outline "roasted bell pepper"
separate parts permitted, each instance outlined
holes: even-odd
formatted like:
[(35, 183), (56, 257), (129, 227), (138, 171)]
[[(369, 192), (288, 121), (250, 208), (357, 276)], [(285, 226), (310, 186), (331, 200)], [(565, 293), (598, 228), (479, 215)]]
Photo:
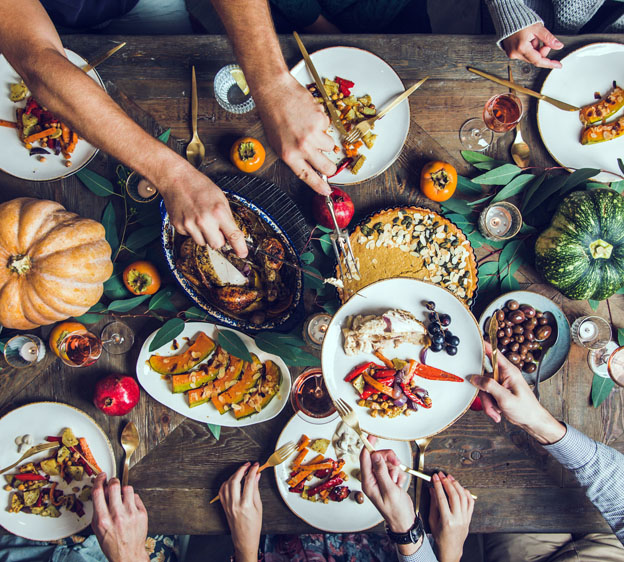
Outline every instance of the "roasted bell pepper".
[(60, 443), (62, 440), (63, 439), (59, 436), (47, 436), (46, 438), (45, 436), (45, 441), (50, 442), (55, 442)]
[(389, 377), (393, 377), (397, 374), (395, 369), (380, 369), (375, 371), (373, 375), (375, 379), (379, 380), (388, 378)]
[(377, 391), (385, 394), (392, 397), (393, 389), (377, 380), (365, 373), (362, 374), (366, 383), (367, 383)]
[(345, 382), (350, 382), (365, 371), (375, 364), (374, 362), (368, 362), (360, 365), (354, 368), (345, 378)]
[(407, 397), (407, 398), (421, 406), (425, 408), (431, 408), (432, 404), (432, 399), (428, 396), (422, 399), (416, 395), (417, 394), (412, 393), (408, 385), (404, 383), (401, 383), (401, 388)]
[(312, 497), (324, 490), (330, 489), (343, 483), (343, 479), (339, 476), (337, 476), (313, 488), (308, 491), (308, 496)]
[(12, 475), (13, 479), (15, 479), (23, 482), (26, 481), (45, 481), (48, 479), (47, 478), (41, 475), (32, 473), (21, 473), (23, 474), (18, 474)]
[(335, 176), (341, 172), (345, 169), (352, 163), (353, 159), (351, 158), (344, 158), (339, 164), (335, 173), (330, 176), (327, 178), (331, 178)]
[(383, 362), (385, 366), (389, 369), (394, 369), (394, 365), (392, 361), (384, 356), (380, 351), (374, 351), (374, 355)]
[(367, 384), (364, 388), (364, 389), (360, 395), (360, 398), (365, 400), (375, 393), (376, 391), (373, 387)]
[(390, 376), (388, 377), (380, 378), (376, 378), (376, 379), (379, 383), (388, 387), (390, 387), (394, 384), (395, 378), (394, 376)]
[(415, 374), (425, 379), (452, 382), (463, 382), (465, 379), (434, 367), (420, 363), (417, 363), (415, 367)]

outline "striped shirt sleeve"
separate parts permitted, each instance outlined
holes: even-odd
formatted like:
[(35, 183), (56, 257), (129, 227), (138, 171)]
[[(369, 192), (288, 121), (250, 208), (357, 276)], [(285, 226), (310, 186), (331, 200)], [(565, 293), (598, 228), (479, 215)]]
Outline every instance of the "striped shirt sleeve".
[(593, 440), (571, 426), (567, 425), (567, 432), (561, 440), (554, 444), (543, 446), (551, 455), (567, 469), (571, 471), (589, 499), (601, 513), (621, 543), (624, 544), (624, 455), (614, 449)]
[(525, 28), (536, 23), (543, 23), (542, 19), (536, 12), (531, 9), (521, 0), (485, 0), (491, 15), (496, 30), (497, 40), (497, 45), (501, 48), (501, 42), (508, 37)]
[(423, 541), (423, 543), (419, 549), (414, 553), (408, 556), (402, 555), (397, 550), (397, 554), (399, 562), (439, 562), (434, 552), (428, 535), (427, 535)]

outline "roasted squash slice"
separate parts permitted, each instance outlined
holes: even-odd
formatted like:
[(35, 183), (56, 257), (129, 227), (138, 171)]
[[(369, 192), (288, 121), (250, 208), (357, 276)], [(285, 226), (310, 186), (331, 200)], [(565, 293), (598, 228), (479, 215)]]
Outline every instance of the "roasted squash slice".
[(149, 363), (152, 369), (160, 374), (169, 375), (184, 373), (190, 370), (200, 363), (210, 355), (215, 348), (215, 342), (203, 332), (199, 332), (194, 342), (187, 350), (182, 353), (177, 355), (167, 356), (152, 355), (149, 359)]
[(212, 396), (217, 395), (234, 385), (240, 377), (246, 361), (230, 355), (228, 366), (223, 376), (214, 380), (214, 381), (201, 388), (190, 390), (187, 394), (190, 407), (194, 407), (210, 400)]
[(199, 366), (198, 370), (187, 373), (172, 375), (172, 387), (173, 393), (181, 393), (204, 386), (218, 377), (223, 376), (228, 365), (230, 355), (219, 345), (208, 363)]
[(256, 355), (252, 353), (252, 363), (246, 363), (242, 376), (239, 381), (235, 383), (232, 387), (218, 395), (213, 395), (212, 402), (221, 415), (229, 409), (231, 404), (236, 404), (240, 402), (244, 396), (255, 384), (262, 374), (262, 363)]
[(270, 360), (265, 363), (265, 373), (260, 382), (256, 391), (240, 403), (232, 406), (236, 419), (240, 419), (259, 412), (270, 403), (274, 396), (278, 393), (281, 381), (281, 372), (278, 366)]

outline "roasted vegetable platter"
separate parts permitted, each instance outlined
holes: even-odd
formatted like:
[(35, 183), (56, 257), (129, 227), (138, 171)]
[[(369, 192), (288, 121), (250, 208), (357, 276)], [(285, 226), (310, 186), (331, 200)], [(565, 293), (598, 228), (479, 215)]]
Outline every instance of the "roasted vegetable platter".
[[(16, 468), (3, 473), (3, 485), (0, 494), (0, 525), (13, 534), (33, 540), (43, 541), (58, 540), (78, 533), (90, 525), (93, 514), (93, 508), (89, 493), (94, 476), (89, 468), (64, 443), (76, 443), (73, 448), (86, 454), (110, 477), (116, 475), (116, 465), (112, 447), (105, 433), (93, 419), (81, 410), (69, 405), (53, 402), (36, 402), (13, 410), (0, 419), (0, 434), (4, 438), (0, 455), (0, 466), (4, 467), (15, 463), (30, 446), (61, 439), (60, 447), (44, 451), (23, 461)], [(30, 444), (24, 444), (19, 453), (16, 441), (27, 436)], [(45, 478), (43, 489), (49, 490), (47, 494), (39, 494), (38, 489), (40, 478)], [(34, 504), (27, 509), (19, 508), (21, 503), (30, 503), (34, 499)], [(50, 502), (50, 488), (54, 495), (56, 506)], [(76, 440), (71, 440), (68, 427)], [(44, 509), (37, 513), (37, 504)]]
[[(182, 333), (174, 340), (152, 351), (148, 349), (157, 332), (152, 333), (144, 343), (139, 355), (136, 368), (138, 380), (144, 390), (160, 403), (193, 420), (229, 427), (241, 427), (266, 421), (278, 415), (284, 407), (289, 397), (291, 385), (290, 372), (281, 357), (260, 350), (249, 336), (210, 323), (192, 322), (186, 324)], [(219, 330), (236, 334), (243, 342), (249, 354), (246, 359), (227, 352), (217, 344)]]
[[(277, 487), (282, 498), (290, 510), (298, 517), (310, 525), (323, 531), (336, 533), (357, 532), (372, 528), (382, 521), (382, 517), (368, 498), (363, 497), (361, 482), (359, 478), (359, 461), (357, 456), (361, 445), (355, 438), (352, 442), (356, 453), (352, 455), (340, 456), (337, 448), (340, 437), (337, 433), (345, 429), (337, 415), (332, 421), (322, 424), (313, 424), (295, 414), (284, 428), (276, 444), (276, 449), (290, 441), (301, 444), (302, 436), (310, 437), (306, 448), (307, 454), (301, 459), (298, 450), (285, 462), (275, 468), (275, 475)], [(341, 462), (336, 471), (347, 478), (339, 487), (348, 489), (347, 496), (330, 499), (325, 504), (320, 493), (310, 500), (297, 491), (292, 491), (289, 482), (293, 477), (293, 463), (300, 459), (302, 467), (320, 458)], [(412, 456), (410, 443), (380, 439), (375, 446), (379, 449), (393, 449), (401, 462), (410, 467), (412, 466)], [(323, 488), (332, 484), (331, 474), (326, 476), (316, 470), (305, 483), (305, 487), (308, 492), (313, 492), (315, 487)], [(319, 450), (317, 446), (322, 440), (327, 448)], [(406, 474), (405, 489), (409, 487), (410, 479)]]
[(539, 100), (537, 108), (537, 120), (540, 134), (549, 153), (561, 165), (572, 169), (593, 168), (603, 170), (594, 179), (601, 182), (616, 181), (621, 178), (614, 174), (620, 174), (617, 162), (624, 152), (624, 111), (621, 100), (624, 77), (621, 72), (624, 45), (616, 43), (593, 43), (573, 51), (561, 60), (563, 67), (549, 73), (542, 86), (541, 93), (580, 107), (582, 112), (563, 111), (546, 102)]
[[(77, 141), (71, 159), (71, 166), (66, 166), (66, 159), (61, 155), (55, 155), (54, 150), (40, 149), (38, 145), (33, 145), (34, 150), (29, 151), (19, 137), (18, 132), (15, 128), (0, 126), (0, 169), (13, 176), (32, 181), (49, 181), (63, 178), (74, 173), (88, 164), (97, 152), (96, 148), (83, 139)], [(4, 56), (0, 55), (0, 121), (16, 122), (16, 109), (26, 107), (26, 99), (14, 103), (9, 98), (10, 86), (21, 83), (21, 78), (10, 65)], [(75, 52), (65, 49), (66, 55), (71, 62), (78, 66), (83, 66), (87, 62)], [(94, 68), (87, 73), (101, 88), (105, 89), (103, 81)]]

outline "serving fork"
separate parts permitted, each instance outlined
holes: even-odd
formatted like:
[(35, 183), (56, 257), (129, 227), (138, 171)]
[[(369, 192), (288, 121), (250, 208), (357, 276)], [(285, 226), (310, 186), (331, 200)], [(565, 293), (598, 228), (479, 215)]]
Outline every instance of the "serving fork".
[(348, 144), (352, 144), (361, 138), (373, 128), (375, 122), (383, 117), (393, 109), (399, 105), (402, 101), (408, 97), (426, 81), (430, 76), (426, 76), (402, 93), (389, 103), (374, 116), (359, 123), (350, 131), (344, 139), (344, 142)]
[(0, 470), (0, 474), (12, 469), (18, 465), (24, 460), (41, 452), (47, 450), (60, 447), (62, 445), (58, 442), (53, 442), (51, 443), (43, 443), (32, 447), (27, 450), (18, 461), (13, 464), (6, 467)]
[[(267, 468), (276, 466), (286, 461), (290, 455), (296, 451), (297, 446), (293, 441), (289, 441), (274, 452), (267, 460), (264, 464), (259, 467), (258, 474)], [(210, 504), (214, 503), (220, 499), (218, 494), (210, 502)]]

